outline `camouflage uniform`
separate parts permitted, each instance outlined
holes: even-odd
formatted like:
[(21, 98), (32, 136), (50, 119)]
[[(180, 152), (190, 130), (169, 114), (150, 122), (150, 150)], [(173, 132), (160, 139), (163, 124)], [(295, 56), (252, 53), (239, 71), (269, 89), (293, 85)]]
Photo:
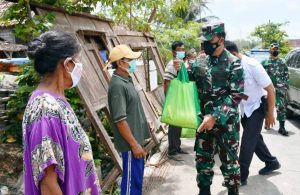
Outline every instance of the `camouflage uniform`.
[(280, 121), (285, 121), (286, 119), (287, 96), (287, 92), (289, 88), (289, 77), (288, 68), (284, 60), (280, 58), (270, 58), (268, 59), (263, 61), (262, 64), (265, 69), (270, 77), (274, 86), (276, 90), (276, 98), (277, 116), (277, 120)]
[[(197, 85), (202, 113), (204, 115), (211, 114), (216, 120), (215, 126), (213, 128), (217, 130), (223, 142), (227, 144), (236, 154), (238, 154), (240, 123), (238, 106), (243, 96), (244, 84), (243, 70), (239, 59), (235, 57), (226, 50), (224, 50), (222, 54), (217, 57), (209, 56), (206, 61), (206, 66), (205, 66), (197, 61), (193, 68), (190, 76), (190, 80), (195, 80)], [(204, 132), (200, 133), (195, 142), (197, 178), (197, 183), (199, 188), (210, 186), (212, 183), (213, 176), (214, 157), (215, 152), (217, 151), (222, 164), (220, 168), (224, 177), (224, 183), (227, 188), (235, 188), (240, 185), (240, 168), (237, 159), (232, 159), (224, 148), (220, 148), (216, 143), (215, 136), (205, 130)]]

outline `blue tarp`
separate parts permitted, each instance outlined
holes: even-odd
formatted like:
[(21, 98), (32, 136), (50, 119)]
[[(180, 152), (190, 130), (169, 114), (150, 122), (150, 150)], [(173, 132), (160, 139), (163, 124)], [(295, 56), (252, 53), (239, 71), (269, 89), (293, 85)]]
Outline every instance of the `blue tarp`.
[(107, 55), (107, 51), (105, 50), (100, 50), (99, 53), (100, 51), (100, 56), (101, 56), (103, 61), (105, 62), (103, 63), (107, 63), (108, 59)]
[(5, 59), (0, 59), (0, 62), (5, 63), (10, 63), (18, 65), (22, 65), (22, 64), (30, 62), (29, 58), (9, 58)]

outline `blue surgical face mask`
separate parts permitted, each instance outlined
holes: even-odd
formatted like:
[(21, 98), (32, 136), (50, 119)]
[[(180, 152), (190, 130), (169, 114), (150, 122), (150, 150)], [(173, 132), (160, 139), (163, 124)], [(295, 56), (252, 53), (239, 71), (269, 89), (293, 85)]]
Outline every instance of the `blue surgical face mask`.
[(185, 56), (185, 52), (183, 51), (177, 51), (176, 53), (176, 57), (182, 60)]
[(132, 73), (136, 71), (136, 60), (132, 60), (129, 62), (130, 68), (128, 70), (129, 73)]
[(128, 69), (124, 67), (120, 66), (121, 68), (125, 70), (129, 73), (132, 73), (136, 71), (136, 60), (131, 60), (130, 62), (124, 61), (122, 62), (128, 63), (130, 67)]

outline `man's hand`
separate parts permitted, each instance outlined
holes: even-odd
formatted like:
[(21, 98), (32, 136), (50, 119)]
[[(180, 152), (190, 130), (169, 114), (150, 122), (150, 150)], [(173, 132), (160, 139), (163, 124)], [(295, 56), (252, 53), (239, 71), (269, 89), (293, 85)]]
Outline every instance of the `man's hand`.
[(205, 130), (211, 130), (215, 124), (215, 120), (216, 121), (214, 117), (211, 115), (205, 115), (203, 120), (200, 126), (197, 131), (200, 132), (204, 131)]
[(40, 190), (42, 195), (50, 195), (54, 194), (57, 195), (61, 195), (63, 194), (58, 181), (58, 175), (55, 170), (55, 165), (51, 165), (45, 169), (45, 174), (42, 179), (40, 183)]
[(155, 131), (154, 130), (154, 126), (152, 121), (150, 120), (147, 121), (148, 125), (148, 126), (151, 132)]
[(180, 65), (181, 60), (177, 58), (174, 60), (173, 61), (173, 65), (176, 70), (179, 71), (181, 67), (181, 63)]
[(265, 118), (265, 127), (268, 128), (272, 128), (275, 124), (275, 118), (273, 113), (268, 113)]
[(132, 151), (135, 158), (140, 159), (138, 158), (143, 158), (146, 154), (142, 147), (138, 144), (137, 144), (132, 147), (131, 148)]

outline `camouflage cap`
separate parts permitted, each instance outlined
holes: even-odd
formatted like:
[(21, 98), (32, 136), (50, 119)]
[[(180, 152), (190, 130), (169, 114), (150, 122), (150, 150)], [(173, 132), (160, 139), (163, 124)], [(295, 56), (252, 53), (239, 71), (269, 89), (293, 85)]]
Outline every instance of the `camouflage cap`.
[(275, 48), (279, 48), (279, 44), (277, 43), (273, 43), (270, 45), (270, 49)]
[(220, 22), (220, 23), (209, 24), (202, 27), (202, 34), (200, 38), (203, 41), (209, 41), (211, 40), (219, 34), (217, 33), (221, 33), (225, 31), (224, 23)]

